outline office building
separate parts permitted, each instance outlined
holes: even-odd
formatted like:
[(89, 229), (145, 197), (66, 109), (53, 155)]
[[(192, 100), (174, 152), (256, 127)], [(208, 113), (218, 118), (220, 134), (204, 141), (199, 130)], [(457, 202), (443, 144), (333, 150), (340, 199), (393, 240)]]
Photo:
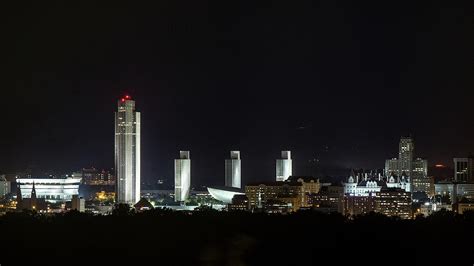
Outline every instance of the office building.
[(344, 193), (344, 188), (340, 186), (334, 186), (322, 186), (318, 193), (308, 194), (308, 204), (313, 208), (318, 211), (330, 213), (335, 212), (343, 213)]
[(265, 206), (269, 205), (276, 206), (278, 202), (283, 202), (287, 207), (288, 205), (293, 212), (300, 208), (304, 200), (304, 196), (302, 188), (302, 183), (296, 182), (285, 182), (277, 181), (275, 182), (262, 182), (252, 183), (245, 186), (245, 195), (247, 196), (249, 203), (249, 207), (251, 210), (260, 209), (265, 209)]
[(108, 170), (103, 169), (101, 170), (94, 168), (83, 168), (82, 171), (82, 178), (83, 184), (87, 185), (98, 186), (111, 185), (109, 186), (115, 185), (115, 178), (112, 172)]
[(411, 212), (411, 193), (399, 188), (384, 188), (379, 192), (375, 193), (375, 211), (383, 214), (387, 216), (397, 216), (403, 219), (409, 219), (412, 217)]
[(231, 151), (230, 154), (230, 159), (225, 160), (225, 186), (229, 187), (240, 188), (241, 188), (241, 166), (240, 151)]
[(454, 181), (457, 182), (474, 182), (473, 175), (474, 177), (474, 158), (453, 158), (454, 166)]
[(80, 212), (84, 212), (85, 210), (85, 199), (77, 195), (73, 195), (72, 197), (71, 204), (71, 210), (76, 210)]
[(292, 166), (291, 151), (282, 151), (281, 154), (281, 159), (277, 159), (276, 162), (276, 181), (286, 181), (291, 175), (292, 177)]
[(412, 180), (412, 191), (415, 192), (424, 192), (428, 195), (430, 195), (432, 190), (431, 182), (431, 178), (427, 175), (428, 164), (427, 160), (419, 158), (418, 158), (412, 162), (411, 178)]
[(81, 180), (80, 178), (68, 177), (64, 178), (21, 178), (17, 179), (17, 185), (23, 199), (30, 198), (34, 186), (36, 198), (41, 199), (45, 199), (45, 201), (54, 203), (59, 202), (71, 201), (73, 196), (79, 194), (79, 187)]
[[(265, 209), (267, 205), (271, 209), (276, 206), (280, 206), (281, 203), (289, 208), (283, 208), (293, 212), (303, 207), (309, 207), (309, 195), (318, 193), (320, 191), (321, 185), (318, 179), (313, 177), (304, 177), (292, 176), (284, 182), (280, 181), (270, 182), (258, 182), (249, 184), (245, 186), (245, 195), (247, 196), (249, 203), (249, 207), (251, 210), (260, 209)], [(268, 203), (270, 200), (272, 203)]]
[(175, 202), (182, 202), (186, 201), (189, 197), (191, 180), (191, 168), (190, 151), (180, 151), (180, 158), (175, 160)]
[(468, 183), (446, 182), (440, 182), (435, 184), (434, 183), (435, 191), (435, 195), (444, 196), (449, 196), (452, 203), (456, 203), (455, 202), (464, 198), (469, 199), (474, 199), (474, 183)]
[(6, 175), (1, 175), (0, 178), (0, 198), (2, 198), (4, 197), (11, 192), (11, 184), (9, 180), (8, 182), (5, 176)]
[(423, 192), (427, 194), (430, 194), (429, 180), (427, 179), (428, 173), (427, 174), (428, 164), (427, 160), (419, 158), (414, 159), (415, 151), (415, 144), (413, 138), (409, 137), (402, 137), (399, 144), (399, 154), (398, 158), (393, 158), (385, 161), (385, 176), (388, 177), (393, 176), (397, 178), (404, 176), (410, 180), (410, 188), (411, 192)]
[(399, 144), (399, 171), (397, 175), (399, 176), (404, 172), (409, 176), (413, 175), (412, 174), (412, 169), (413, 169), (412, 165), (414, 157), (414, 151), (415, 147), (413, 138), (411, 137), (402, 137)]
[(140, 113), (135, 111), (135, 102), (128, 95), (118, 101), (118, 109), (115, 115), (115, 152), (116, 190), (117, 203), (134, 204), (140, 200), (140, 117)]
[(352, 196), (348, 195), (344, 196), (344, 215), (355, 216), (364, 214), (375, 211), (375, 198), (374, 194), (370, 194), (369, 196)]

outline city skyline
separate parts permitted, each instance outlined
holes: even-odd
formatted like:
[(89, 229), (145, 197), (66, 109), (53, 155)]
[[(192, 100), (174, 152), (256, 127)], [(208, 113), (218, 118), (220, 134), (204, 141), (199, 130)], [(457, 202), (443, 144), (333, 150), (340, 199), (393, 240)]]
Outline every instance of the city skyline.
[[(445, 8), (437, 2), (430, 5), (414, 4), (413, 8), (376, 3), (359, 7), (345, 4), (316, 7), (303, 2), (289, 6), (277, 4), (261, 7), (240, 3), (238, 8), (219, 4), (207, 6), (192, 3), (195, 13), (179, 12), (183, 8), (176, 4), (160, 3), (159, 8), (121, 7), (65, 10), (59, 7), (47, 9), (43, 6), (19, 7), (6, 14), (6, 43), (2, 85), (5, 110), (11, 110), (5, 121), (9, 129), (0, 131), (0, 171), (7, 173), (23, 171), (28, 168), (65, 171), (87, 167), (112, 168), (115, 156), (109, 152), (115, 143), (109, 136), (114, 129), (112, 113), (117, 98), (128, 93), (138, 102), (145, 122), (142, 126), (142, 180), (146, 182), (173, 178), (173, 161), (177, 150), (188, 149), (193, 152), (194, 165), (202, 166), (193, 170), (193, 180), (199, 184), (220, 183), (223, 171), (222, 160), (229, 150), (240, 150), (247, 160), (245, 179), (273, 178), (275, 154), (282, 150), (293, 150), (295, 173), (315, 173), (316, 164), (326, 169), (383, 168), (385, 158), (394, 158), (400, 136), (413, 134), (417, 142), (417, 152), (434, 164), (452, 165), (452, 157), (464, 157), (474, 149), (474, 126), (470, 121), (470, 92), (474, 85), (471, 62), (474, 40), (469, 23), (457, 20), (464, 15), (462, 8)], [(89, 15), (87, 22), (83, 22), (84, 13)], [(250, 11), (242, 17), (242, 10)], [(209, 14), (208, 19), (198, 13)]]

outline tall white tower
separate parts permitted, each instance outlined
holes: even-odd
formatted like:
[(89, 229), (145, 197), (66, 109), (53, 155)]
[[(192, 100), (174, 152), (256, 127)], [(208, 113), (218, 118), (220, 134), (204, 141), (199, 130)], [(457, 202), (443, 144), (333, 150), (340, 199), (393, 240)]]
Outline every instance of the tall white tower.
[(115, 115), (115, 156), (116, 186), (116, 195), (117, 203), (136, 204), (140, 199), (140, 112), (135, 112), (135, 102), (128, 95), (118, 100), (118, 109)]
[(191, 175), (191, 168), (190, 151), (180, 151), (180, 158), (175, 160), (175, 202), (183, 202), (187, 200), (189, 196), (190, 191)]
[(240, 151), (231, 151), (230, 154), (230, 159), (226, 159), (225, 162), (225, 186), (239, 188), (241, 188), (241, 166)]
[(292, 174), (292, 166), (291, 151), (282, 151), (281, 154), (282, 159), (277, 159), (276, 162), (276, 181), (286, 181)]

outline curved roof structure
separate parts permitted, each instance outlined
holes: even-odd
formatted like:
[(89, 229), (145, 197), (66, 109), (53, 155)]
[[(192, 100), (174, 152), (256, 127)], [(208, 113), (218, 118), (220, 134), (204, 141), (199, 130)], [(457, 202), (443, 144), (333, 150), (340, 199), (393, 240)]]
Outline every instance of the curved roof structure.
[(245, 194), (242, 189), (231, 187), (209, 187), (207, 188), (212, 197), (217, 200), (221, 201), (228, 204), (232, 202), (232, 198), (236, 195), (245, 195)]

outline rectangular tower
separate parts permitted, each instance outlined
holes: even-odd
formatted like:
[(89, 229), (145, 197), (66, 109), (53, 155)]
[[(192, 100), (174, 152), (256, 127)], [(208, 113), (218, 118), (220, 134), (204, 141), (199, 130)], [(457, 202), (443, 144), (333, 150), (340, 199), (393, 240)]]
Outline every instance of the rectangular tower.
[(189, 196), (190, 191), (191, 175), (191, 168), (190, 151), (180, 151), (180, 158), (175, 160), (175, 202), (183, 202), (187, 200)]
[(225, 186), (239, 188), (241, 188), (241, 166), (240, 151), (231, 151), (230, 154), (230, 159), (225, 160)]
[(412, 171), (413, 167), (412, 165), (414, 158), (414, 142), (413, 138), (409, 137), (402, 137), (399, 144), (399, 171), (398, 176), (400, 176), (404, 173), (408, 176), (412, 177)]
[(276, 162), (276, 181), (286, 181), (292, 174), (292, 166), (291, 151), (282, 151), (281, 154), (282, 159), (277, 159)]
[(140, 113), (135, 111), (135, 102), (128, 95), (118, 100), (118, 110), (115, 114), (115, 156), (116, 186), (116, 197), (117, 203), (136, 204), (140, 199)]
[(454, 166), (454, 181), (459, 182), (473, 182), (473, 173), (474, 167), (473, 162), (474, 162), (473, 158), (453, 158)]

